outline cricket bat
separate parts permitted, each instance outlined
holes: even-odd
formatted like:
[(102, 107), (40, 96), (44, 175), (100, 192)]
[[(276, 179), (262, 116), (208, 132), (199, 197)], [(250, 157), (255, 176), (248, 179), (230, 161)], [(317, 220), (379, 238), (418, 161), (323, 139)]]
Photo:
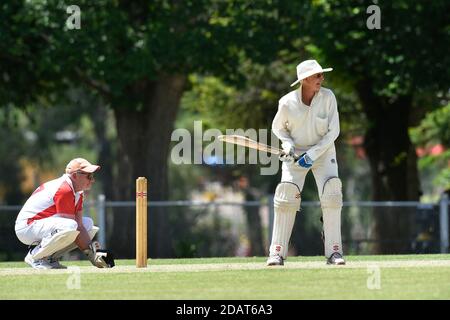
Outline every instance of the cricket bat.
[[(242, 146), (270, 153), (278, 155), (283, 155), (285, 154), (283, 150), (279, 148), (273, 147), (270, 146), (262, 143), (260, 143), (247, 137), (239, 135), (222, 135), (218, 136), (218, 141), (221, 141)], [(294, 157), (296, 161), (299, 157), (300, 156), (296, 155)]]

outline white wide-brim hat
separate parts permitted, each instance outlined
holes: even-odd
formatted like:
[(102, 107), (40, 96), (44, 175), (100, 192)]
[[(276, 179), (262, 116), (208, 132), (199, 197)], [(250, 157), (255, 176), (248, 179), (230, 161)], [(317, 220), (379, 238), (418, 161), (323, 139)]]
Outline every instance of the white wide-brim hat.
[(297, 79), (293, 84), (292, 82), (291, 87), (295, 85), (301, 81), (302, 80), (312, 75), (319, 73), (332, 71), (334, 69), (332, 68), (325, 68), (324, 70), (316, 60), (306, 60), (297, 65), (296, 69), (297, 71)]

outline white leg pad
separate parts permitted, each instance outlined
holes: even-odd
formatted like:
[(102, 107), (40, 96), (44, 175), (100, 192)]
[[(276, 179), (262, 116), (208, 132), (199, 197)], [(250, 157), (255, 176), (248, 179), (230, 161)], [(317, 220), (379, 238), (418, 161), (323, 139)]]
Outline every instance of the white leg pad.
[(341, 212), (343, 199), (342, 192), (342, 184), (340, 178), (334, 177), (326, 181), (321, 198), (321, 204), (323, 215), (324, 243), (325, 255), (328, 259), (335, 251), (343, 255), (341, 235)]
[[(53, 254), (53, 258), (55, 259), (58, 259), (63, 256), (63, 255), (76, 249), (78, 247), (73, 241), (73, 243), (66, 247)], [(91, 242), (99, 230), (100, 229), (96, 226), (93, 226), (88, 232)]]
[(295, 221), (296, 213), (300, 208), (300, 204), (301, 200), (300, 195), (300, 190), (296, 184), (288, 182), (282, 182), (278, 184), (275, 192), (274, 203), (274, 220), (272, 238), (269, 254), (270, 256), (279, 255), (284, 259), (286, 259), (289, 245), (289, 241), (292, 233), (293, 226)]
[(45, 257), (49, 256), (58, 251), (66, 247), (75, 241), (76, 237), (78, 236), (79, 232), (78, 230), (63, 230), (65, 231), (60, 231), (55, 234), (47, 239), (45, 237), (41, 242), (41, 244), (36, 247), (32, 252), (32, 258), (35, 260), (41, 259)]
[(276, 255), (280, 255), (284, 259), (286, 259), (289, 246), (289, 241), (291, 236), (294, 223), (295, 222), (296, 212), (278, 212), (275, 210), (274, 218), (274, 222), (271, 246), (270, 247), (270, 256)]

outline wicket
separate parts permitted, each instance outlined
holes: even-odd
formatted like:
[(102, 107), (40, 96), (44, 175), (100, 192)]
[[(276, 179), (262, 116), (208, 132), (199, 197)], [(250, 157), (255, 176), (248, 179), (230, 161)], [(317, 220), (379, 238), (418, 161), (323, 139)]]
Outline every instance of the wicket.
[(143, 268), (147, 267), (147, 179), (144, 177), (138, 177), (136, 180), (136, 268)]

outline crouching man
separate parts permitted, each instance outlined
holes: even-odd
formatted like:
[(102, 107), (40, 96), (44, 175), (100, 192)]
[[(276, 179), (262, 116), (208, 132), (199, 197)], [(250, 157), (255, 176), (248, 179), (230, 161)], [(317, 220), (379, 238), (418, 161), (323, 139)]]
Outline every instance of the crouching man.
[(94, 173), (99, 170), (100, 166), (92, 164), (82, 158), (77, 158), (70, 161), (66, 167), (65, 174), (58, 178), (47, 182), (38, 187), (26, 202), (17, 217), (15, 227), (16, 235), (21, 242), (31, 247), (24, 261), (35, 269), (57, 269), (66, 268), (58, 262), (65, 253), (78, 248), (84, 253), (93, 265), (99, 268), (110, 268), (114, 266), (114, 260), (111, 253), (100, 249), (98, 243), (92, 241), (99, 228), (94, 225), (92, 219), (82, 216), (83, 200), (83, 192), (90, 189), (94, 182)]

